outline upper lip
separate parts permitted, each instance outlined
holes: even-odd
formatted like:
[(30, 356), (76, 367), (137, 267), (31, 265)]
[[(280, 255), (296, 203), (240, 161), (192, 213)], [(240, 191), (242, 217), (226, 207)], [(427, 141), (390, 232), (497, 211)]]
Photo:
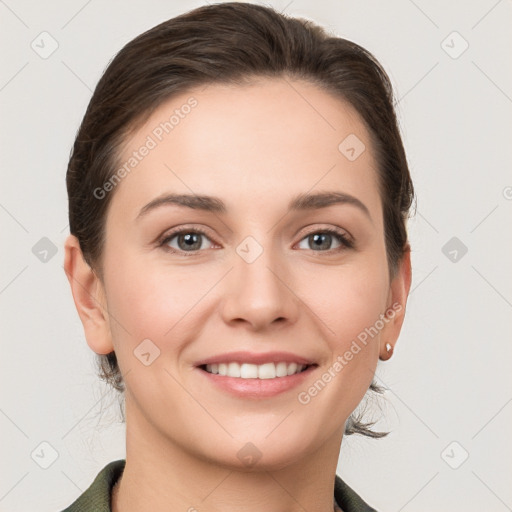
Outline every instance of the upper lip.
[(239, 351), (221, 354), (206, 358), (197, 362), (195, 366), (202, 366), (208, 364), (228, 363), (233, 362), (254, 364), (259, 365), (272, 362), (277, 363), (281, 362), (302, 364), (305, 365), (311, 365), (315, 364), (313, 360), (287, 352), (272, 352), (258, 353), (243, 351)]

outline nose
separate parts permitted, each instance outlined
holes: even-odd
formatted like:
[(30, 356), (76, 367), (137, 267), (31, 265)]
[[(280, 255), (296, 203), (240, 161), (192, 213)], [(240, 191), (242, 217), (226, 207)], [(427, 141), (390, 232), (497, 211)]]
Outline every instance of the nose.
[(293, 288), (290, 269), (285, 262), (269, 249), (264, 249), (262, 253), (253, 261), (245, 259), (236, 252), (233, 256), (234, 267), (225, 283), (225, 298), (222, 311), (224, 321), (229, 324), (245, 324), (255, 331), (275, 328), (280, 325), (296, 323), (298, 317), (300, 301)]

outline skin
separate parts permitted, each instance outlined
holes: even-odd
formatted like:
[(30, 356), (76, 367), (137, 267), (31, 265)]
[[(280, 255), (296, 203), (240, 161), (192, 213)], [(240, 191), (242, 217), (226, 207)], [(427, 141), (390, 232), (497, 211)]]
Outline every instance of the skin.
[[(199, 104), (116, 186), (106, 220), (106, 240), (102, 256), (103, 281), (84, 261), (76, 238), (70, 234), (65, 245), (65, 268), (90, 349), (101, 355), (115, 350), (126, 385), (126, 467), (113, 499), (113, 511), (209, 510), (332, 511), (335, 474), (345, 423), (368, 389), (379, 359), (390, 358), (385, 345), (395, 346), (403, 321), (411, 280), (410, 251), (406, 252), (391, 283), (388, 276), (381, 200), (377, 185), (377, 167), (368, 131), (356, 111), (347, 103), (309, 83), (278, 78), (258, 80), (249, 85), (209, 85), (167, 100), (127, 142), (119, 161), (124, 163), (162, 121), (193, 96)], [(299, 387), (265, 399), (238, 398), (218, 389), (193, 366), (200, 359), (236, 350), (253, 352), (286, 351), (309, 357), (319, 365)], [(298, 402), (298, 393), (308, 389), (358, 337), (395, 303), (402, 307), (307, 405)], [(217, 196), (226, 203), (227, 213), (214, 213), (172, 205), (162, 206), (137, 219), (140, 210), (156, 197), (169, 192)], [(369, 216), (351, 204), (336, 204), (322, 209), (286, 212), (288, 203), (296, 194), (336, 190), (356, 197), (367, 207)], [(155, 241), (176, 226), (186, 231), (198, 226), (208, 231), (199, 249), (188, 257), (176, 235), (170, 244), (176, 253), (168, 252)], [(318, 249), (308, 237), (327, 228), (337, 228), (355, 242), (355, 248), (345, 248), (334, 236)], [(348, 134), (355, 134), (367, 148), (355, 161), (349, 161), (337, 148)], [(235, 249), (250, 234), (264, 250), (256, 260), (248, 264)], [(143, 339), (151, 339), (161, 354), (147, 367), (133, 353)], [(236, 454), (250, 441), (262, 456), (251, 468)]]

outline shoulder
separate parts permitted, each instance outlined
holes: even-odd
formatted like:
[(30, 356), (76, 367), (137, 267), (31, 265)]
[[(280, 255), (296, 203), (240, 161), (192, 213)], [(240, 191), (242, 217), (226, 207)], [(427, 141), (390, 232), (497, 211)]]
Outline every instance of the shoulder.
[(110, 501), (112, 489), (116, 482), (121, 476), (125, 466), (125, 459), (120, 459), (109, 463), (101, 470), (88, 488), (68, 507), (61, 512), (111, 512)]
[(334, 496), (336, 502), (341, 508), (343, 512), (378, 512), (369, 505), (345, 482), (336, 474)]

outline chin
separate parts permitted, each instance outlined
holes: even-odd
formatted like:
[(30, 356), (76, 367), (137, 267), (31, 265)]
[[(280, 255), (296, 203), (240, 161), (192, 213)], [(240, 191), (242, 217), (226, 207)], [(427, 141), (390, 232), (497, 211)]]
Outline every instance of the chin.
[[(252, 437), (245, 434), (243, 442), (233, 439), (224, 443), (209, 438), (211, 443), (207, 448), (209, 453), (205, 456), (210, 463), (225, 467), (226, 469), (244, 472), (278, 471), (287, 467), (298, 463), (308, 455), (313, 449), (303, 437), (299, 434), (291, 436), (289, 432), (283, 430), (280, 436), (276, 431), (269, 436), (275, 435), (275, 439), (265, 439), (265, 435), (256, 435)], [(201, 457), (206, 455), (202, 452)], [(287, 442), (283, 442), (285, 437)]]

